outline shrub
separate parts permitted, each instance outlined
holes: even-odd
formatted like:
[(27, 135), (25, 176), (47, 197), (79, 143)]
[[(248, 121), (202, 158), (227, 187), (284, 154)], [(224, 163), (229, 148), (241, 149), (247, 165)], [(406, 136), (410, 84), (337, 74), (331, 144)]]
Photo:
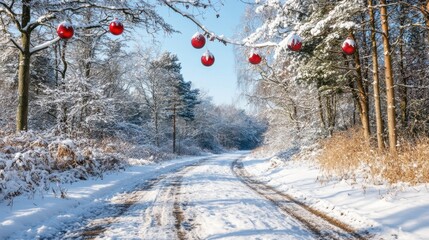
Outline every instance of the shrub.
[(375, 144), (369, 144), (364, 140), (362, 132), (356, 129), (335, 134), (330, 138), (322, 141), (323, 151), (317, 159), (327, 176), (336, 176), (345, 179), (356, 178), (357, 172), (366, 179), (370, 180), (374, 183), (378, 183), (381, 181), (386, 181), (391, 184), (401, 182), (405, 182), (411, 184), (425, 183), (429, 182), (429, 138), (426, 137), (415, 140), (402, 140), (396, 155), (390, 153), (389, 151), (379, 152)]

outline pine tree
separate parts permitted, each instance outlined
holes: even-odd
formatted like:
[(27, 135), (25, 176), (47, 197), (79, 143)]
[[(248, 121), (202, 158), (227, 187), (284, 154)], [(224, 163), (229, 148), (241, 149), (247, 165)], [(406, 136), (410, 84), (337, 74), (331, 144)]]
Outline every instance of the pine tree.
[(385, 0), (380, 0), (380, 14), (382, 29), (383, 35), (382, 33), (384, 51), (385, 71), (385, 77), (387, 97), (387, 107), (388, 121), (389, 143), (389, 148), (392, 153), (396, 153), (397, 149), (396, 122), (395, 103), (394, 82), (393, 78), (390, 42), (389, 33), (389, 27), (387, 11), (386, 2)]
[(181, 73), (181, 67), (179, 62), (177, 56), (170, 53), (164, 53), (162, 57), (166, 61), (164, 73), (168, 77), (166, 78), (168, 85), (164, 94), (167, 103), (167, 107), (165, 109), (167, 112), (168, 117), (172, 120), (172, 133), (173, 153), (177, 152), (176, 144), (177, 138), (177, 127), (178, 118), (182, 118), (186, 121), (192, 121), (195, 116), (194, 112), (195, 106), (199, 103), (198, 99), (199, 89), (191, 90), (191, 82), (185, 82)]
[(376, 36), (376, 32), (374, 12), (373, 5), (373, 0), (368, 0), (368, 8), (370, 21), (371, 33), (371, 43), (372, 63), (373, 81), (374, 103), (376, 123), (376, 131), (378, 147), (379, 151), (381, 151), (384, 149), (383, 130), (384, 130), (382, 116), (380, 99), (379, 78), (379, 70), (377, 45)]

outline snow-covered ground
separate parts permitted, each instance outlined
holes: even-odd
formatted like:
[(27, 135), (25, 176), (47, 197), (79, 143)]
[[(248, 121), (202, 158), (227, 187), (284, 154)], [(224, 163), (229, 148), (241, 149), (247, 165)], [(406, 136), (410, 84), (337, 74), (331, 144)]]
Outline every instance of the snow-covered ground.
[[(74, 238), (74, 230), (82, 228), (90, 220), (107, 221), (102, 217), (107, 206), (129, 200), (128, 192), (146, 180), (158, 178), (152, 187), (135, 191), (133, 205), (103, 229), (101, 237), (107, 239), (170, 239), (179, 238), (180, 231), (185, 231), (185, 239), (313, 239), (311, 233), (293, 219), (284, 215), (277, 207), (248, 188), (235, 176), (231, 169), (231, 163), (245, 153), (244, 152), (201, 157), (184, 158), (156, 164), (152, 163), (142, 166), (134, 166), (125, 171), (107, 175), (102, 179), (84, 181), (61, 187), (67, 188), (66, 199), (61, 199), (50, 193), (30, 199), (18, 196), (10, 207), (0, 202), (0, 239), (45, 239)], [(425, 239), (429, 234), (429, 191), (423, 186), (389, 191), (382, 186), (367, 186), (365, 191), (357, 184), (353, 184), (345, 181), (320, 183), (317, 179), (320, 175), (319, 169), (311, 161), (275, 161), (277, 166), (273, 167), (273, 161), (248, 156), (243, 161), (246, 170), (260, 180), (277, 188), (316, 208), (352, 225), (353, 227), (377, 233), (376, 239)], [(187, 168), (182, 167), (202, 160), (207, 159), (199, 165)], [(176, 224), (180, 218), (180, 229)]]
[(310, 155), (298, 161), (289, 161), (277, 158), (267, 159), (248, 157), (243, 161), (247, 171), (261, 181), (291, 195), (314, 208), (333, 216), (357, 228), (368, 230), (377, 234), (377, 239), (402, 239), (406, 240), (419, 239), (429, 239), (429, 190), (426, 184), (411, 187), (407, 187), (405, 184), (388, 187), (384, 185), (371, 185), (353, 181), (321, 181), (322, 174), (320, 169), (314, 162), (309, 160), (312, 156)]
[(107, 175), (102, 179), (98, 179), (78, 182), (71, 185), (61, 186), (66, 189), (66, 199), (59, 198), (52, 193), (47, 193), (43, 196), (35, 196), (32, 200), (25, 197), (19, 197), (15, 198), (12, 205), (8, 206), (4, 203), (0, 203), (0, 239), (34, 239), (38, 236), (51, 236), (56, 234), (59, 229), (62, 229), (69, 224), (78, 221), (81, 216), (104, 202), (108, 202), (117, 195), (131, 189), (139, 183), (144, 181), (175, 170), (183, 166), (197, 161), (204, 157), (194, 157), (164, 162), (160, 164), (150, 164), (142, 166), (135, 166), (128, 169), (126, 171), (114, 173)]

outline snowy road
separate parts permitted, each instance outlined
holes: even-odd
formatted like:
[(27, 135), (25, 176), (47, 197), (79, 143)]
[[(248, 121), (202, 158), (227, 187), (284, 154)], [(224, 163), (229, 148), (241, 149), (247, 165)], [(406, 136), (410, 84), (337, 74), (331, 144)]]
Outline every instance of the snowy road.
[(366, 232), (362, 233), (357, 232), (356, 230), (344, 223), (315, 209), (300, 202), (291, 196), (281, 192), (274, 188), (252, 178), (246, 170), (240, 160), (236, 159), (231, 166), (232, 171), (234, 171), (237, 177), (241, 179), (248, 187), (252, 189), (261, 196), (269, 200), (278, 207), (288, 216), (290, 216), (297, 220), (307, 227), (315, 235), (320, 239), (366, 239), (371, 238), (370, 234)]
[[(325, 217), (316, 216), (317, 214), (299, 206), (293, 200), (275, 190), (250, 179), (239, 160), (241, 153), (214, 156), (195, 160), (177, 166), (129, 186), (125, 192), (114, 194), (106, 200), (90, 207), (83, 205), (81, 210), (73, 209), (74, 221), (52, 227), (49, 222), (43, 223), (34, 229), (43, 229), (36, 237), (44, 239), (179, 239), (364, 239), (342, 224)], [(44, 228), (50, 228), (51, 235), (43, 235)]]

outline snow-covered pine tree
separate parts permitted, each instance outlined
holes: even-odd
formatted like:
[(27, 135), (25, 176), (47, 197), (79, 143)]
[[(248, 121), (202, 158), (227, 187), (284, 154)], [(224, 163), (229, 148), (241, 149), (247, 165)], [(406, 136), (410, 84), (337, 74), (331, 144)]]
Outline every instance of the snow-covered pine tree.
[(199, 103), (198, 99), (199, 89), (191, 89), (191, 82), (185, 82), (181, 73), (181, 66), (179, 60), (176, 55), (166, 52), (161, 55), (161, 62), (163, 63), (163, 67), (160, 72), (166, 84), (163, 94), (166, 105), (164, 109), (167, 119), (171, 119), (172, 123), (172, 137), (173, 153), (178, 152), (176, 147), (178, 120), (180, 118), (186, 121), (192, 121), (195, 115), (194, 112), (195, 106)]
[[(267, 80), (257, 82), (254, 88), (267, 93), (272, 99), (276, 99), (272, 93), (286, 90), (284, 96), (277, 99), (288, 99), (292, 101), (272, 102), (273, 112), (279, 113), (284, 109), (287, 114), (284, 115), (296, 123), (294, 127), (319, 125), (325, 134), (331, 134), (335, 129), (348, 127), (354, 125), (354, 105), (358, 107), (365, 134), (369, 140), (368, 104), (367, 89), (363, 76), (360, 58), (358, 54), (353, 57), (345, 57), (342, 53), (340, 47), (345, 38), (359, 28), (362, 20), (361, 16), (367, 8), (365, 3), (351, 0), (335, 1), (302, 1), (290, 0), (286, 1), (259, 1), (255, 11), (261, 24), (251, 27), (251, 33), (246, 39), (246, 45), (254, 45), (270, 47), (274, 46), (274, 54), (266, 57), (270, 69), (263, 71), (262, 79)], [(294, 31), (304, 39), (303, 49), (299, 53), (288, 50), (287, 43), (287, 36)], [(306, 98), (314, 101), (299, 100), (301, 94), (305, 94)], [(360, 35), (356, 33), (356, 40), (359, 45)], [(294, 84), (297, 90), (289, 90)], [(308, 116), (318, 116), (318, 119), (313, 117)], [(283, 119), (278, 117), (272, 119)], [(309, 103), (304, 106), (304, 102)]]

